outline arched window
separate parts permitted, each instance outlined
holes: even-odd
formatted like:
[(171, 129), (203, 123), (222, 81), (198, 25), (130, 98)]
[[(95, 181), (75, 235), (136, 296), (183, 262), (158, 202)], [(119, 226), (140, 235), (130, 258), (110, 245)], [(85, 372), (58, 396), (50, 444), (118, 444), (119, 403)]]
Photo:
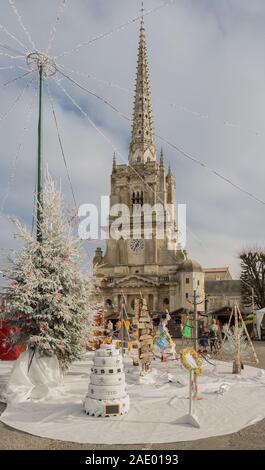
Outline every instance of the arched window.
[(136, 191), (138, 192), (133, 192), (132, 197), (132, 205), (140, 205), (142, 206), (144, 201), (142, 200), (144, 200), (143, 195), (143, 191)]
[(166, 297), (163, 301), (163, 302), (165, 305), (169, 305), (169, 299), (167, 298)]
[(112, 301), (111, 299), (106, 299), (106, 306), (108, 307), (112, 307), (113, 306)]

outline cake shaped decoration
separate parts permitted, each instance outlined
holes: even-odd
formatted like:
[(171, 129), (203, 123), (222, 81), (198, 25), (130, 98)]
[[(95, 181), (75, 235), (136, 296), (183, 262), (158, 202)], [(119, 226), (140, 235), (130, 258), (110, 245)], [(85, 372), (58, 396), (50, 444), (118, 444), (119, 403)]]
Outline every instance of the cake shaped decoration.
[(126, 390), (125, 375), (123, 365), (123, 360), (119, 349), (116, 349), (114, 344), (102, 344), (99, 349), (95, 351), (92, 368), (91, 369), (90, 381), (87, 394), (84, 401), (84, 407), (85, 411), (88, 415), (98, 417), (119, 416), (128, 413), (130, 403), (129, 396)]

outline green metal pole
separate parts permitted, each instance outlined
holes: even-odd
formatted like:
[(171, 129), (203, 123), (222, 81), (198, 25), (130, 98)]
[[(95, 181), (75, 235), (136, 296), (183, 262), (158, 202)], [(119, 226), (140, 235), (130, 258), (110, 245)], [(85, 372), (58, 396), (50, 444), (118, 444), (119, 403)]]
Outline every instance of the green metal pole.
[(197, 292), (198, 291), (194, 290), (194, 323), (193, 327), (194, 335), (194, 348), (196, 352), (198, 349), (198, 318), (197, 301)]
[(39, 109), (38, 132), (38, 145), (37, 168), (37, 241), (40, 242), (42, 241), (42, 235), (40, 226), (42, 213), (41, 214), (41, 209), (43, 202), (43, 196), (42, 192), (43, 188), (42, 177), (43, 170), (42, 165), (42, 111), (43, 79), (43, 67), (40, 63), (39, 68)]

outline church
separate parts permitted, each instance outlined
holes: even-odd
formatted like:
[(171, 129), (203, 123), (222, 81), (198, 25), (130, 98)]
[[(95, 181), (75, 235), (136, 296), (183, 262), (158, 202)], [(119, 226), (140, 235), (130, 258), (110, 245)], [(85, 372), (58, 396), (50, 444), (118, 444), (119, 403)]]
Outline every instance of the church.
[[(102, 279), (102, 290), (107, 308), (117, 310), (124, 302), (128, 312), (133, 312), (135, 300), (140, 294), (144, 297), (151, 312), (162, 312), (167, 309), (171, 312), (181, 309), (191, 310), (194, 290), (200, 298), (204, 299), (204, 270), (198, 262), (189, 258), (186, 251), (176, 243), (174, 249), (168, 247), (168, 239), (166, 230), (163, 238), (157, 238), (153, 229), (153, 236), (147, 239), (140, 236), (135, 238), (132, 229), (128, 238), (116, 239), (112, 238), (106, 239), (106, 249), (104, 255), (101, 248), (97, 248), (93, 262), (95, 275)], [(177, 230), (176, 213), (176, 179), (170, 167), (166, 168), (163, 150), (160, 150), (158, 156), (154, 135), (146, 40), (144, 20), (142, 19), (140, 29), (140, 35), (138, 53), (136, 85), (134, 103), (131, 140), (128, 156), (128, 164), (117, 164), (115, 154), (113, 159), (111, 181), (110, 208), (115, 204), (125, 204), (129, 207), (131, 219), (134, 208), (148, 204), (152, 206), (158, 202), (162, 203), (165, 209), (169, 203), (174, 209), (172, 224)], [(109, 227), (113, 220), (113, 216), (109, 215)], [(159, 223), (157, 216), (153, 228)]]

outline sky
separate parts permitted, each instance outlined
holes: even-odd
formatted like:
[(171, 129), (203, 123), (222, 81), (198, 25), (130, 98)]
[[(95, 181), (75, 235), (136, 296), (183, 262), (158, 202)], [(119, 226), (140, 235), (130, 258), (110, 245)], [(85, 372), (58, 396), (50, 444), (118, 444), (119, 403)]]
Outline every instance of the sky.
[[(264, 174), (265, 170), (265, 2), (260, 0), (178, 0), (167, 2), (161, 0), (145, 0), (145, 11), (153, 9), (165, 3), (169, 4), (145, 17), (155, 132), (223, 175), (265, 202)], [(131, 116), (132, 112), (139, 30), (139, 20), (122, 29), (73, 51), (77, 46), (140, 15), (141, 2), (137, 0), (67, 0), (63, 9), (61, 0), (0, 0), (1, 23), (8, 31), (0, 27), (0, 44), (19, 50), (19, 55), (0, 46), (0, 262), (4, 263), (8, 250), (17, 247), (11, 217), (18, 217), (31, 228), (36, 167), (37, 131), (37, 76), (33, 73), (6, 85), (8, 81), (25, 73), (27, 69), (25, 55), (37, 49), (45, 52), (52, 32), (52, 44), (49, 53), (50, 57), (58, 56), (66, 51), (72, 51), (54, 60), (68, 75), (90, 91), (108, 100), (125, 115)], [(58, 137), (49, 101), (48, 85), (56, 113), (60, 134), (78, 204), (87, 203), (99, 203), (100, 195), (109, 195), (113, 150), (118, 149), (118, 164), (127, 160), (130, 137), (130, 124), (93, 96), (86, 93), (57, 72), (56, 77), (62, 86), (88, 117), (82, 114), (51, 77), (45, 82), (44, 101), (44, 160), (54, 178), (60, 181), (67, 204), (74, 205), (58, 141)], [(205, 267), (218, 267), (229, 266), (235, 278), (240, 274), (238, 255), (241, 249), (264, 246), (265, 218), (264, 205), (236, 189), (209, 171), (163, 144), (166, 163), (171, 165), (177, 181), (177, 202), (187, 204), (188, 242), (187, 249), (190, 257), (196, 259)], [(99, 242), (87, 241), (85, 246), (91, 257)], [(19, 19), (12, 8), (12, 3), (20, 14)], [(3, 54), (24, 56), (16, 59)], [(156, 139), (158, 153), (162, 143)], [(61, 18), (55, 21), (58, 10)], [(98, 129), (91, 125), (91, 119)]]

